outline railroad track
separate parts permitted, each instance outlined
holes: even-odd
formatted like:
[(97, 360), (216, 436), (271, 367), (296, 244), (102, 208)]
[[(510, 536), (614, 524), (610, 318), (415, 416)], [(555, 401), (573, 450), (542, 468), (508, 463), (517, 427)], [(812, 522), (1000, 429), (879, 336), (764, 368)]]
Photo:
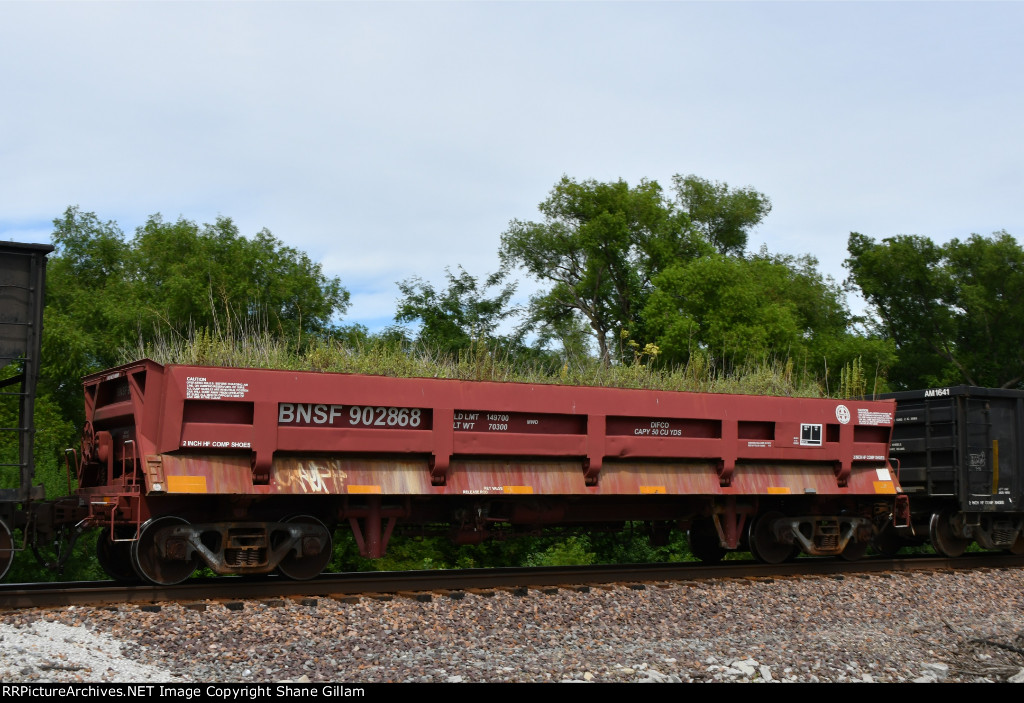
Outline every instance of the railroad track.
[(328, 597), (436, 594), (458, 597), (466, 592), (501, 588), (530, 589), (566, 588), (620, 584), (638, 588), (657, 583), (724, 578), (759, 578), (862, 574), (926, 570), (1024, 567), (1024, 557), (993, 553), (972, 553), (958, 558), (915, 556), (900, 558), (874, 558), (851, 562), (835, 559), (805, 558), (782, 564), (766, 564), (750, 561), (731, 561), (711, 566), (693, 562), (660, 564), (517, 568), (325, 574), (313, 580), (300, 582), (278, 577), (193, 579), (175, 586), (126, 585), (108, 581), (0, 585), (0, 609), (131, 603), (185, 602), (210, 600), (231, 601), (285, 597)]

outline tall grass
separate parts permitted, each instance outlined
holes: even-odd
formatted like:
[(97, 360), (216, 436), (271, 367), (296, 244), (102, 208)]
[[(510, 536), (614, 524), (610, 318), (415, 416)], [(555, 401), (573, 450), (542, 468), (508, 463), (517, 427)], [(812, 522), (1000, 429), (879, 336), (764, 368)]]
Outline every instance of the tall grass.
[(589, 356), (563, 360), (560, 366), (549, 366), (535, 360), (519, 360), (497, 347), (482, 341), (457, 354), (447, 354), (417, 345), (402, 345), (390, 340), (372, 340), (362, 344), (320, 339), (301, 346), (272, 334), (256, 325), (236, 326), (232, 329), (192, 330), (185, 334), (157, 333), (153, 338), (121, 351), (123, 363), (146, 357), (159, 363), (279, 369), (410, 377), (419, 377), (704, 392), (809, 397), (822, 397), (822, 385), (805, 371), (796, 371), (792, 360), (765, 358), (734, 366), (728, 373), (716, 367), (705, 354), (694, 354), (686, 365), (669, 367), (658, 365), (654, 359), (637, 359), (635, 363), (606, 366)]

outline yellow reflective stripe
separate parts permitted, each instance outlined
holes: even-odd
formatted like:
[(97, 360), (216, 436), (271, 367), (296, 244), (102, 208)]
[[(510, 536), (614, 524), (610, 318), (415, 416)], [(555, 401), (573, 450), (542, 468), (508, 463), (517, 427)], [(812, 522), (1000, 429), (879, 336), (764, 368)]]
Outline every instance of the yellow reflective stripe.
[(168, 493), (206, 493), (207, 489), (206, 476), (193, 476), (167, 475), (166, 480)]
[(382, 493), (381, 486), (377, 485), (349, 485), (347, 488), (347, 492), (351, 494), (378, 494)]
[(503, 493), (510, 494), (531, 494), (534, 492), (532, 486), (502, 486)]
[(889, 481), (874, 481), (873, 483), (876, 494), (895, 494), (896, 492), (893, 482)]

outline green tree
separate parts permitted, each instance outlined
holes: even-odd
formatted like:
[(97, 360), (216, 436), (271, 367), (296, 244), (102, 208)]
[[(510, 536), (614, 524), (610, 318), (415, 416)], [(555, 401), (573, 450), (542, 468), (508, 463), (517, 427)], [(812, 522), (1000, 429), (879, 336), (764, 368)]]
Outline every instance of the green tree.
[(966, 241), (955, 239), (941, 246), (922, 236), (902, 235), (877, 241), (853, 232), (848, 241), (849, 258), (844, 262), (850, 273), (849, 282), (858, 288), (873, 309), (877, 332), (894, 343), (899, 357), (890, 376), (898, 387), (927, 387), (963, 382), (973, 385), (1009, 387), (1020, 386), (1024, 373), (1024, 294), (1024, 251), (1013, 237), (1003, 230), (987, 238), (973, 233)]
[(531, 346), (540, 362), (549, 368), (562, 367), (566, 364), (576, 361), (586, 361), (591, 359), (590, 351), (592, 336), (590, 327), (575, 311), (557, 304), (546, 294), (531, 296), (528, 318), (521, 329), (525, 331), (533, 331), (534, 337)]
[(675, 215), (656, 182), (644, 180), (632, 188), (623, 180), (607, 183), (590, 180), (579, 182), (564, 176), (539, 206), (543, 222), (512, 221), (502, 236), (500, 253), (503, 263), (521, 266), (538, 279), (552, 286), (531, 301), (535, 319), (547, 319), (563, 326), (566, 315), (578, 316), (586, 321), (597, 344), (599, 357), (606, 364), (610, 362), (619, 329), (633, 325), (643, 306), (653, 275), (672, 260), (694, 256), (707, 248), (707, 244), (692, 232), (686, 219)]
[(264, 228), (251, 239), (243, 237), (229, 218), (218, 218), (214, 224), (199, 225), (183, 218), (172, 223), (163, 221), (160, 215), (153, 215), (138, 229), (132, 242), (134, 285), (144, 313), (152, 319), (162, 319), (175, 328), (190, 324), (196, 327), (210, 327), (229, 323), (231, 319), (262, 318), (269, 329), (285, 337), (300, 340), (303, 335), (321, 336), (332, 329), (334, 315), (345, 312), (350, 296), (337, 279), (324, 276), (320, 264), (312, 262), (306, 254), (284, 245)]
[[(509, 305), (517, 286), (517, 282), (506, 282), (507, 270), (503, 269), (488, 276), (481, 282), (459, 266), (457, 275), (445, 268), (448, 286), (440, 292), (417, 276), (397, 284), (404, 297), (399, 302), (395, 320), (404, 323), (420, 321), (417, 341), (432, 349), (454, 354), (469, 349), (474, 342), (495, 341), (507, 346), (509, 337), (495, 334), (501, 323), (519, 313), (519, 307)], [(494, 294), (489, 296), (490, 290), (495, 290)]]
[(1002, 230), (987, 238), (974, 234), (964, 241), (954, 239), (945, 245), (946, 266), (951, 282), (951, 309), (957, 312), (954, 364), (969, 383), (1009, 388), (1021, 386), (1024, 379), (1024, 250), (1010, 234)]
[(643, 312), (647, 331), (668, 363), (685, 363), (697, 352), (718, 368), (729, 373), (735, 366), (769, 357), (794, 360), (813, 369), (823, 379), (829, 366), (839, 368), (858, 356), (869, 360), (871, 369), (884, 369), (890, 362), (891, 353), (883, 343), (854, 333), (851, 329), (854, 320), (847, 309), (842, 289), (829, 278), (819, 274), (814, 257), (771, 255), (764, 249), (748, 259), (716, 254), (676, 264), (653, 279), (655, 288)]
[(745, 251), (750, 230), (761, 222), (771, 211), (771, 203), (767, 197), (750, 187), (730, 189), (727, 183), (710, 181), (693, 175), (674, 175), (673, 183), (679, 209), (688, 215), (690, 222), (704, 238), (716, 248), (719, 253), (740, 256)]
[(337, 278), (328, 277), (305, 254), (285, 246), (264, 229), (248, 240), (227, 217), (202, 226), (182, 218), (171, 224), (154, 215), (128, 240), (115, 222), (104, 222), (92, 214), (71, 206), (55, 221), (52, 242), (56, 248), (49, 260), (40, 389), (55, 396), (68, 418), (81, 414), (80, 376), (117, 364), (120, 350), (161, 334), (181, 333), (193, 329), (223, 327), (257, 318), (260, 325), (298, 344), (309, 338), (326, 335), (333, 329), (335, 317), (347, 310), (349, 295)]
[(646, 337), (644, 309), (656, 286), (655, 277), (669, 269), (717, 252), (735, 257), (743, 255), (749, 233), (772, 209), (769, 199), (751, 188), (731, 189), (727, 184), (705, 180), (693, 175), (672, 177), (676, 201), (667, 201), (657, 181), (643, 180), (634, 188), (621, 179), (615, 182), (577, 181), (564, 176), (538, 208), (544, 217), (542, 222), (512, 221), (502, 236), (501, 255), (503, 262), (521, 266), (537, 279), (551, 286), (531, 300), (531, 319), (543, 337), (559, 337), (572, 344), (579, 326), (573, 319), (584, 322), (595, 340), (599, 357), (607, 366), (614, 356), (623, 362), (631, 360), (622, 347), (623, 331), (627, 330), (636, 338)]
[(136, 296), (132, 295), (131, 249), (118, 225), (112, 221), (102, 222), (94, 213), (81, 213), (77, 207), (69, 207), (61, 218), (55, 219), (52, 240), (55, 250), (48, 260), (39, 393), (52, 395), (60, 404), (67, 418), (77, 417), (82, 413), (80, 376), (116, 363), (117, 349), (132, 337), (130, 321), (135, 315)]

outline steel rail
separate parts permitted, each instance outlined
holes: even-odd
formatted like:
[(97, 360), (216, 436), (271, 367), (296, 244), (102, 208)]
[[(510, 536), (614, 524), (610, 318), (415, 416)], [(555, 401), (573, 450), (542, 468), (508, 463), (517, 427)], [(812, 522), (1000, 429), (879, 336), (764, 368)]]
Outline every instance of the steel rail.
[(751, 561), (730, 561), (710, 566), (694, 562), (651, 564), (383, 572), (358, 572), (323, 575), (311, 581), (295, 581), (276, 576), (257, 578), (222, 577), (190, 580), (175, 586), (124, 585), (109, 581), (87, 582), (59, 582), (43, 584), (6, 584), (0, 587), (0, 610), (78, 605), (133, 604), (211, 600), (240, 600), (282, 597), (323, 597), (420, 592), (427, 593), (446, 593), (505, 588), (530, 589), (618, 584), (631, 585), (730, 578), (758, 579), (828, 575), (869, 574), (931, 570), (966, 570), (984, 568), (1019, 568), (1024, 566), (1024, 557), (991, 553), (971, 553), (958, 558), (919, 556), (896, 558), (870, 558), (854, 562), (825, 558), (803, 558), (781, 564), (763, 564)]

